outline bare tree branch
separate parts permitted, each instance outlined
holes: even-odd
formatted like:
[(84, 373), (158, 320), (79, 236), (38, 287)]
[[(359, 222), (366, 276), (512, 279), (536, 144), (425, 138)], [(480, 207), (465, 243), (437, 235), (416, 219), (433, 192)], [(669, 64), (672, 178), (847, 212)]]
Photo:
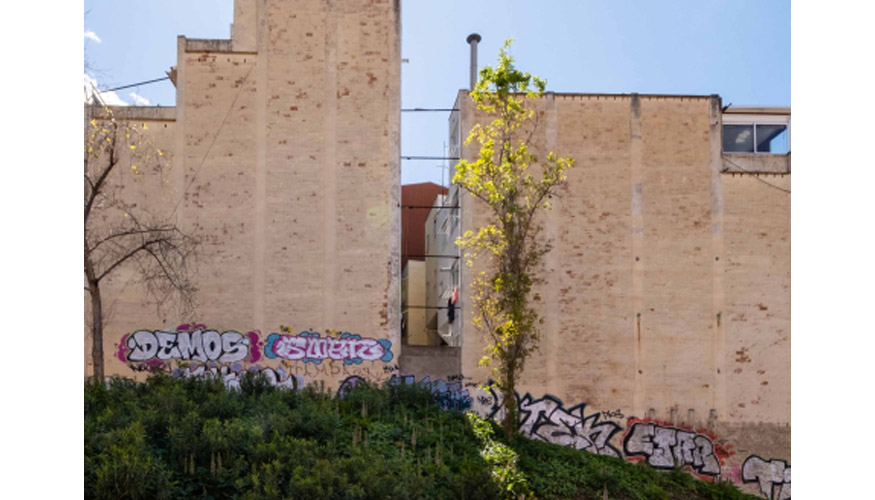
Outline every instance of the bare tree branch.
[(157, 233), (179, 231), (176, 227), (167, 226), (169, 227), (147, 228), (140, 228), (128, 230), (110, 234), (107, 236), (98, 240), (94, 245), (85, 251), (94, 251), (103, 244), (115, 239), (130, 236)]
[(113, 118), (111, 109), (104, 106), (105, 116), (92, 119), (86, 127), (84, 190), (84, 265), (86, 285), (92, 312), (89, 324), (91, 332), (94, 376), (100, 378), (104, 376), (103, 357), (103, 330), (109, 312), (103, 306), (102, 283), (121, 268), (130, 265), (139, 271), (140, 277), (127, 283), (138, 282), (153, 299), (158, 310), (172, 297), (180, 297), (172, 303), (185, 310), (194, 307), (194, 287), (191, 280), (198, 241), (183, 233), (170, 217), (137, 207), (136, 196), (140, 196), (153, 177), (147, 176), (139, 183), (126, 183), (120, 165), (130, 159), (132, 163), (130, 175), (135, 176), (139, 171), (133, 162), (154, 167), (154, 171), (160, 174), (163, 168), (160, 149), (153, 156), (147, 135), (138, 128), (138, 124)]
[(99, 282), (116, 268), (141, 251), (148, 251), (150, 245), (158, 244), (165, 240), (150, 240), (129, 251), (114, 262), (105, 270), (97, 276), (96, 281)]

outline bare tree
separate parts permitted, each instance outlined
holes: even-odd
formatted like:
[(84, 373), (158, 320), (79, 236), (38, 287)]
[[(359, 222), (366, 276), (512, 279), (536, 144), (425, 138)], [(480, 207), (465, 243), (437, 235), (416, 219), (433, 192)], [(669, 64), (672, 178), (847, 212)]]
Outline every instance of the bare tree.
[(101, 381), (104, 377), (103, 335), (106, 317), (101, 287), (109, 277), (125, 268), (136, 271), (134, 281), (143, 287), (159, 310), (171, 302), (183, 314), (193, 312), (195, 287), (191, 278), (198, 241), (180, 230), (172, 216), (151, 211), (137, 203), (132, 189), (124, 184), (128, 176), (150, 175), (156, 179), (162, 179), (167, 163), (162, 150), (151, 147), (146, 124), (113, 117), (113, 110), (106, 106), (95, 105), (87, 107), (84, 160), (84, 262), (85, 286), (91, 306), (91, 328), (93, 375)]

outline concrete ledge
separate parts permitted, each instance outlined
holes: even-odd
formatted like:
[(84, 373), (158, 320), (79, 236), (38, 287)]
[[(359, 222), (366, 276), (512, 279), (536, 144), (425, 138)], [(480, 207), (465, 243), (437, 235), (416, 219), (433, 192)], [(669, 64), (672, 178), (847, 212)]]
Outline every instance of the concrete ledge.
[[(176, 121), (176, 107), (150, 106), (107, 106), (112, 113), (112, 116), (119, 119), (132, 120), (167, 121)], [(108, 114), (106, 110), (103, 106), (86, 106), (86, 115), (96, 118), (108, 118)]]
[[(564, 92), (556, 92), (547, 90), (540, 98), (543, 98), (551, 94), (558, 98), (575, 100), (573, 99), (584, 98), (589, 99), (593, 98), (597, 100), (604, 99), (630, 98), (636, 95), (641, 98), (658, 100), (667, 99), (689, 100), (692, 99), (710, 99), (714, 97), (720, 97), (715, 94), (711, 95), (687, 94), (666, 94), (644, 93), (586, 93)], [(465, 89), (461, 89), (457, 92), (463, 96), (468, 96), (469, 90)], [(515, 95), (524, 95), (519, 93)]]
[(232, 52), (232, 40), (228, 39), (193, 39), (185, 38), (185, 52)]
[(428, 375), (432, 380), (439, 379), (446, 379), (451, 376), (461, 375), (461, 347), (402, 345), (399, 366), (401, 373), (407, 375), (416, 375), (418, 380)]
[(758, 173), (781, 174), (787, 174), (791, 173), (791, 157), (790, 153), (783, 155), (742, 153), (723, 153), (723, 173)]

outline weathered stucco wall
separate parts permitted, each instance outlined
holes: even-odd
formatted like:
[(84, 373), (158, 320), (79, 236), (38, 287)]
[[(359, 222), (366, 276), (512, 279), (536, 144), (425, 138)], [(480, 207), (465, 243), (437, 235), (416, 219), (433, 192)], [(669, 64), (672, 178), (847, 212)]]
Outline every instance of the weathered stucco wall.
[(790, 275), (791, 259), (790, 236), (790, 195), (772, 186), (790, 191), (790, 176), (782, 177), (769, 176), (763, 177), (771, 186), (752, 176), (723, 174), (725, 206), (725, 268), (724, 279), (726, 310), (723, 320), (726, 340), (725, 360), (727, 416), (730, 421), (788, 424), (790, 420)]
[(304, 383), (323, 382), (334, 389), (350, 375), (384, 380), (399, 352), (399, 243), (400, 9), (398, 1), (299, 1), (260, 0), (235, 2), (234, 41), (178, 39), (176, 119), (160, 141), (173, 160), (168, 174), (173, 191), (143, 192), (144, 203), (159, 203), (159, 195), (173, 199), (159, 206), (173, 206), (182, 197), (175, 214), (181, 227), (202, 240), (196, 280), (199, 307), (195, 318), (177, 318), (171, 309), (157, 316), (139, 288), (128, 285), (124, 273), (117, 277), (118, 286), (104, 294), (118, 304), (104, 334), (108, 374), (132, 375), (139, 369), (187, 362), (186, 375), (208, 361), (228, 375), (252, 365), (271, 368), (281, 381), (296, 376)]
[[(529, 148), (542, 156), (548, 151), (575, 158), (565, 191), (542, 220), (555, 248), (545, 259), (541, 312), (545, 321), (540, 349), (528, 361), (519, 386), (523, 425), (531, 434), (552, 441), (589, 446), (660, 466), (658, 452), (652, 447), (654, 437), (677, 444), (687, 430), (701, 432), (714, 449), (719, 468), (687, 464), (704, 476), (719, 474), (743, 483), (743, 465), (750, 456), (790, 461), (790, 362), (789, 339), (790, 300), (789, 193), (765, 185), (761, 179), (789, 190), (789, 176), (761, 178), (724, 172), (720, 140), (720, 99), (715, 96), (577, 95), (547, 94), (532, 104), (538, 115), (538, 127)], [(461, 303), (464, 310), (462, 372), (476, 382), (488, 379), (489, 370), (478, 366), (484, 344), (481, 335), (471, 327), (470, 272), (464, 267)], [(484, 206), (469, 196), (463, 196), (462, 231), (477, 228), (486, 220)], [(464, 91), (458, 96), (463, 134), (480, 118)], [(595, 415), (601, 431), (583, 439), (585, 427), (572, 430), (572, 423)], [(476, 157), (477, 144), (463, 146), (462, 157)], [(540, 411), (546, 427), (536, 423)], [(487, 403), (494, 395), (477, 396)]]

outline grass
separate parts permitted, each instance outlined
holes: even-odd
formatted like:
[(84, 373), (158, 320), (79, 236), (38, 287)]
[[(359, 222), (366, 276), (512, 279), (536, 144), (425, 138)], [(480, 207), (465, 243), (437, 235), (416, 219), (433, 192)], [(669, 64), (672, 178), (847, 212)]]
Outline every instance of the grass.
[(609, 498), (617, 500), (729, 500), (758, 498), (743, 494), (730, 484), (704, 482), (682, 471), (662, 472), (646, 467), (547, 443), (520, 438), (509, 447), (494, 424), (459, 413), (441, 410), (428, 391), (418, 386), (376, 387), (361, 383), (343, 397), (309, 388), (298, 391), (274, 388), (256, 375), (243, 377), (240, 391), (227, 391), (220, 379), (177, 379), (158, 373), (141, 383), (117, 377), (108, 384), (85, 383), (85, 498), (110, 499), (454, 499), (536, 498), (541, 499), (602, 499), (606, 488)]

